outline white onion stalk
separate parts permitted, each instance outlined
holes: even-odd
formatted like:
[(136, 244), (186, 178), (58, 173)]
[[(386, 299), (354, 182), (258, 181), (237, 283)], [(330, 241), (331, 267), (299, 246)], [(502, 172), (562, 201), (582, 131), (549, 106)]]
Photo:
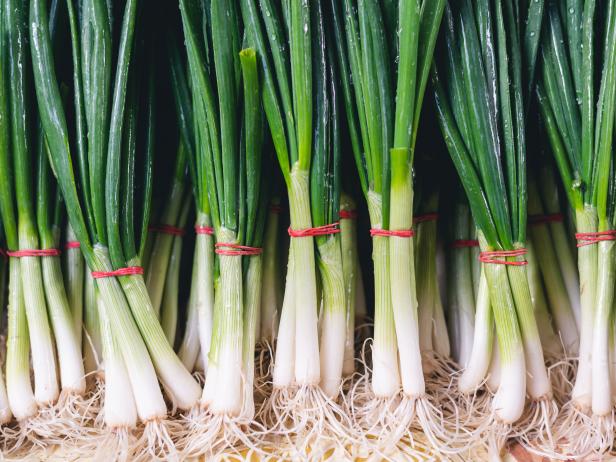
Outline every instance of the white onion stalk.
[[(59, 395), (59, 391), (56, 368), (55, 350), (52, 338), (52, 334), (48, 318), (40, 259), (49, 257), (22, 257), (20, 261), (21, 273), (23, 287), (29, 289), (23, 291), (24, 300), (31, 344), (32, 366), (34, 373), (35, 395), (38, 405), (49, 405), (56, 401)], [(24, 249), (38, 249), (38, 240), (33, 233), (24, 230), (20, 233), (19, 240), (20, 247)]]
[(55, 338), (59, 366), (62, 391), (78, 395), (84, 395), (86, 387), (83, 362), (80, 342), (75, 331), (75, 326), (64, 285), (61, 269), (60, 256), (50, 256), (41, 258), (42, 273), (48, 309)]
[(295, 330), (296, 326), (295, 319), (295, 285), (292, 278), (295, 271), (292, 246), (289, 251), (287, 271), (282, 309), (276, 344), (276, 351), (273, 372), (273, 385), (275, 389), (285, 389), (293, 384), (295, 355)]
[[(498, 420), (506, 424), (512, 424), (520, 418), (524, 409), (527, 373), (524, 347), (518, 322), (514, 297), (509, 281), (507, 267), (500, 264), (485, 264), (484, 269), (490, 292), (490, 298), (493, 308), (499, 346), (499, 361), (500, 379), (499, 386), (492, 403), (492, 407)], [(483, 251), (486, 247), (480, 235), (480, 243)]]
[[(220, 275), (217, 297), (218, 301), (214, 315), (213, 333), (211, 347), (209, 353), (209, 367), (206, 377), (206, 383), (203, 391), (202, 402), (214, 414), (230, 416), (238, 416), (242, 409), (242, 373), (243, 311), (244, 307), (243, 294), (242, 259), (232, 255), (219, 255)], [(236, 242), (237, 238), (234, 232), (222, 227), (217, 232), (217, 242), (230, 243)]]
[[(161, 323), (167, 339), (170, 345), (173, 346), (175, 342), (177, 328), (178, 308), (178, 298), (181, 258), (183, 245), (183, 235), (174, 235), (169, 261), (161, 305)], [(191, 201), (185, 198), (177, 224), (180, 229), (184, 229), (190, 209)], [(191, 372), (192, 366), (189, 370)]]
[[(140, 332), (136, 324), (121, 285), (116, 278), (101, 278), (96, 281), (100, 296), (104, 302), (98, 306), (105, 309), (111, 324), (126, 366), (135, 399), (138, 416), (142, 422), (157, 421), (166, 417), (166, 405), (159, 387), (153, 364)], [(95, 245), (93, 249), (93, 266), (102, 271), (112, 271), (107, 249), (100, 245)]]
[(592, 411), (595, 416), (606, 417), (613, 413), (609, 355), (610, 347), (610, 322), (613, 323), (614, 281), (616, 277), (614, 265), (614, 241), (602, 241), (597, 244), (598, 250), (598, 275), (596, 289), (596, 300), (592, 344)]
[[(413, 240), (409, 238), (390, 236), (389, 241), (389, 249), (391, 292), (391, 296), (400, 364), (400, 371), (403, 391), (406, 396), (412, 399), (421, 398), (425, 393), (425, 384), (422, 367), (422, 359), (419, 341), (420, 337), (415, 280), (415, 273)], [(409, 230), (412, 226), (413, 189), (411, 176), (410, 153), (408, 149), (390, 149), (392, 166), (390, 225), (391, 230)], [(431, 323), (428, 332), (431, 333)]]
[[(2, 372), (2, 365), (0, 361), (0, 425), (4, 425), (10, 421), (12, 417), (6, 386), (4, 375)], [(2, 315), (2, 309), (5, 305), (5, 295), (7, 275), (8, 263), (7, 259), (3, 258), (0, 262), (0, 315)]]
[[(183, 336), (178, 355), (185, 367), (190, 371), (198, 370), (206, 371), (212, 331), (212, 324), (214, 300), (213, 270), (214, 266), (213, 235), (196, 232), (195, 246), (192, 269), (191, 286), (187, 309), (186, 323)], [(211, 223), (209, 215), (202, 212), (198, 212), (195, 225), (195, 229), (211, 227)]]
[[(459, 380), (459, 390), (466, 394), (474, 392), (482, 383), (488, 373), (491, 362), (498, 361), (498, 351), (493, 351), (494, 339), (494, 321), (492, 309), (490, 302), (489, 289), (485, 275), (485, 271), (482, 266), (475, 304), (475, 310), (472, 343), (472, 348), (469, 355), (467, 363), (463, 363), (465, 368)], [(460, 277), (464, 273), (459, 273)]]
[[(396, 334), (392, 304), (392, 293), (390, 283), (389, 244), (388, 237), (373, 236), (373, 245), (374, 276), (375, 292), (375, 307), (374, 338), (372, 348), (372, 388), (376, 398), (389, 398), (399, 391), (400, 385), (400, 371), (398, 365), (398, 358)], [(371, 191), (368, 194), (368, 207), (371, 225), (375, 229), (379, 229), (382, 225), (381, 196)], [(409, 331), (404, 334), (410, 336)]]
[[(191, 409), (197, 402), (201, 393), (200, 387), (189, 371), (184, 366), (169, 344), (164, 334), (163, 330), (154, 313), (143, 277), (138, 275), (120, 277), (119, 280), (136, 322), (147, 347), (158, 376), (168, 396), (175, 405), (183, 410)], [(138, 266), (138, 259), (126, 262), (128, 266)]]
[(254, 393), (255, 349), (259, 327), (258, 319), (261, 308), (263, 284), (262, 275), (263, 258), (261, 255), (249, 256), (248, 266), (245, 274), (243, 283), (244, 291), (244, 306), (243, 329), (242, 342), (243, 340), (242, 393), (242, 409), (241, 416), (244, 420), (249, 421), (253, 420), (255, 415)]
[(131, 429), (136, 427), (137, 421), (137, 408), (127, 369), (118, 344), (118, 340), (114, 339), (113, 329), (107, 315), (108, 309), (105, 308), (103, 298), (95, 295), (99, 309), (100, 317), (100, 328), (102, 343), (102, 350), (105, 379), (104, 416), (106, 426), (112, 429), (119, 429), (124, 428)]
[[(356, 220), (352, 218), (340, 217), (340, 233), (345, 296), (346, 310), (346, 327), (343, 368), (342, 373), (345, 377), (351, 375), (355, 369), (355, 333), (357, 290), (358, 274), (357, 229)], [(342, 194), (340, 201), (340, 211), (354, 211), (355, 205), (351, 198), (346, 194)]]
[[(276, 339), (278, 324), (278, 317), (281, 304), (281, 296), (279, 272), (278, 238), (279, 218), (280, 214), (277, 210), (270, 210), (268, 213), (263, 245), (263, 274), (261, 296), (261, 312), (259, 317), (260, 325), (260, 338), (268, 342), (272, 342)], [(278, 201), (272, 201), (272, 206), (278, 206)]]
[[(65, 277), (65, 283), (69, 306), (71, 310), (75, 334), (79, 344), (82, 344), (84, 298), (85, 268), (85, 263), (81, 251), (79, 247), (67, 247), (64, 252), (64, 262), (63, 273)], [(66, 226), (66, 238), (67, 242), (75, 242), (77, 239), (70, 225)]]
[(321, 370), (320, 385), (322, 390), (328, 397), (335, 399), (340, 391), (345, 350), (347, 342), (347, 311), (343, 265), (340, 237), (337, 233), (324, 239), (318, 239), (318, 262), (322, 285), (323, 300), (321, 324), (320, 353), (320, 364)]
[[(292, 276), (294, 280), (296, 335), (295, 340), (295, 380), (298, 386), (318, 386), (320, 379), (320, 362), (318, 338), (318, 311), (314, 247), (314, 239), (310, 237), (291, 238), (291, 245), (293, 249), (294, 269)], [(304, 229), (311, 228), (310, 191), (309, 172), (300, 169), (297, 163), (291, 170), (290, 178), (289, 199), (292, 229)]]
[(12, 413), (10, 407), (9, 400), (5, 383), (4, 376), (0, 369), (0, 425), (4, 425), (10, 422), (12, 418)]
[[(589, 411), (592, 405), (592, 358), (593, 328), (595, 308), (595, 298), (598, 272), (597, 261), (597, 245), (587, 245), (579, 248), (578, 253), (578, 271), (580, 278), (581, 312), (580, 342), (578, 367), (574, 387), (572, 391), (572, 399), (576, 407), (583, 411)], [(576, 210), (576, 220), (578, 233), (596, 232), (597, 226), (597, 214), (595, 208), (588, 206), (581, 210)]]
[(26, 316), (21, 284), (20, 259), (10, 258), (9, 264), (8, 323), (6, 361), (6, 381), (8, 400), (12, 414), (18, 422), (23, 422), (37, 414), (37, 406), (30, 378), (30, 366), (29, 362), (30, 356), (30, 346)]

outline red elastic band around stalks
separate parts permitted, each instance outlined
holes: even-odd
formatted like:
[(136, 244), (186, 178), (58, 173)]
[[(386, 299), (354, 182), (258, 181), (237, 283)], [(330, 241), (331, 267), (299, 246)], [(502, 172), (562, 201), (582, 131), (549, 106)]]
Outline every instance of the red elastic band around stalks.
[(340, 232), (339, 223), (338, 222), (334, 223), (316, 227), (298, 230), (293, 230), (290, 226), (288, 229), (288, 233), (290, 237), (302, 237), (319, 236), (326, 235), (335, 234)]
[(78, 241), (67, 241), (65, 245), (65, 248), (68, 249), (73, 249), (80, 248), (80, 242)]
[(232, 256), (249, 256), (260, 255), (262, 252), (262, 248), (252, 247), (237, 244), (229, 243), (215, 243), (215, 253), (219, 255)]
[(1, 248), (0, 249), (0, 257), (6, 258), (8, 257), (7, 252), (5, 249)]
[(25, 250), (10, 251), (6, 251), (6, 255), (10, 257), (20, 258), (23, 257), (45, 257), (50, 256), (52, 257), (61, 255), (61, 251), (58, 249), (23, 249)]
[(282, 211), (282, 206), (275, 204), (271, 204), (269, 210), (270, 208), (270, 212), (277, 214), (280, 214)]
[(563, 222), (564, 218), (563, 214), (559, 213), (554, 214), (538, 215), (529, 215), (528, 220), (529, 224), (534, 225), (544, 224), (551, 223)]
[(576, 233), (575, 235), (577, 242), (577, 248), (598, 243), (602, 241), (607, 241), (616, 240), (616, 230), (608, 230), (606, 231), (597, 232), (581, 233)]
[(419, 215), (413, 218), (415, 219), (413, 220), (415, 224), (425, 222), (432, 221), (436, 221), (438, 218), (438, 213), (431, 213), (429, 214)]
[(91, 274), (94, 279), (98, 279), (111, 277), (133, 275), (140, 275), (144, 274), (144, 268), (137, 266), (121, 268), (111, 271), (93, 271)]
[(148, 229), (150, 231), (165, 234), (176, 236), (182, 236), (185, 234), (185, 230), (181, 228), (170, 225), (163, 224), (161, 225), (157, 225), (149, 226)]
[(340, 219), (356, 219), (358, 215), (357, 211), (355, 210), (341, 210), (340, 209), (339, 214)]
[(497, 251), (487, 251), (479, 253), (479, 261), (483, 263), (490, 264), (499, 264), (513, 266), (523, 266), (528, 264), (527, 260), (519, 261), (508, 261), (501, 258), (508, 257), (513, 257), (522, 256), (528, 253), (526, 249), (522, 248), (522, 249), (511, 250)]
[(465, 240), (459, 239), (461, 240), (454, 240), (451, 245), (452, 248), (465, 248), (478, 247), (479, 245), (479, 241), (477, 240)]
[(370, 235), (373, 237), (379, 236), (382, 237), (393, 237), (410, 238), (414, 236), (414, 230), (392, 230), (376, 229), (372, 228), (374, 229), (370, 229)]
[(195, 225), (194, 230), (195, 228), (195, 233), (198, 234), (212, 235), (214, 234), (214, 230), (212, 227)]

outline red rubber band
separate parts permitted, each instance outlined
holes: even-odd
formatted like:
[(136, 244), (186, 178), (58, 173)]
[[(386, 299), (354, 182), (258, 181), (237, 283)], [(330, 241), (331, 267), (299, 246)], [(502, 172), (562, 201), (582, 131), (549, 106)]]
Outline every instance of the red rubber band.
[(78, 241), (67, 241), (65, 244), (65, 249), (71, 249), (80, 248), (80, 242)]
[(454, 240), (451, 245), (452, 248), (465, 248), (478, 247), (479, 245), (479, 241), (477, 240), (465, 240), (462, 239), (458, 240)]
[(288, 233), (290, 237), (301, 237), (318, 236), (334, 234), (340, 233), (339, 222), (334, 223), (316, 227), (298, 230), (293, 230), (290, 226), (288, 229)]
[(340, 209), (339, 214), (340, 219), (356, 219), (358, 215), (357, 211), (355, 210), (341, 210)]
[(269, 209), (271, 213), (280, 214), (282, 211), (282, 205), (272, 204)]
[(144, 274), (143, 267), (137, 266), (131, 267), (126, 267), (111, 271), (93, 271), (91, 274), (94, 279), (98, 279), (111, 277), (131, 275), (140, 275)]
[(234, 256), (248, 256), (261, 255), (263, 248), (251, 247), (237, 244), (229, 243), (215, 243), (215, 253), (219, 255)]
[(61, 255), (61, 251), (58, 249), (23, 249), (25, 250), (10, 251), (6, 250), (6, 255), (10, 257), (20, 258), (23, 257), (45, 257), (50, 256), (52, 257)]
[(194, 230), (195, 228), (195, 233), (198, 234), (212, 235), (214, 234), (214, 230), (212, 227), (195, 225)]
[(437, 213), (431, 213), (429, 214), (419, 215), (413, 218), (415, 219), (413, 220), (415, 224), (425, 222), (432, 221), (436, 221), (438, 218), (439, 214)]
[(605, 231), (598, 232), (580, 233), (576, 233), (575, 235), (577, 242), (577, 248), (581, 247), (598, 243), (598, 242), (616, 240), (616, 230), (609, 230)]
[(509, 261), (498, 258), (501, 257), (513, 257), (522, 256), (527, 253), (527, 249), (522, 248), (522, 249), (511, 250), (497, 251), (487, 251), (479, 253), (479, 261), (483, 263), (490, 264), (500, 264), (512, 266), (523, 266), (528, 264), (527, 260), (519, 261)]
[(158, 225), (149, 226), (148, 229), (150, 231), (165, 234), (176, 236), (183, 236), (185, 233), (185, 229), (177, 227), (170, 225), (162, 224)]
[(385, 237), (395, 237), (410, 238), (414, 236), (414, 230), (393, 230), (375, 229), (373, 228), (369, 230), (372, 237), (378, 236)]
[(564, 218), (563, 214), (559, 213), (554, 214), (538, 215), (530, 215), (528, 218), (528, 224), (535, 225), (551, 223), (563, 222)]
[(0, 249), (0, 256), (6, 259), (7, 257), (8, 259), (7, 251), (5, 249), (1, 248)]

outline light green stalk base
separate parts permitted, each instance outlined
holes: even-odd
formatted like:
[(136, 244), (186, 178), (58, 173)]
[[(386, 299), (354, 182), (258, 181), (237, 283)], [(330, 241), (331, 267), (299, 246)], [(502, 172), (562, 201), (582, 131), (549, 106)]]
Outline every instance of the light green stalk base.
[(280, 292), (279, 262), (278, 257), (278, 234), (279, 214), (275, 212), (270, 211), (268, 217), (264, 236), (263, 249), (263, 284), (261, 295), (260, 332), (259, 337), (271, 342), (275, 340), (277, 331), (279, 310), (281, 305)]
[[(80, 248), (67, 248), (64, 253), (65, 261), (64, 275), (69, 305), (71, 311), (75, 333), (78, 344), (82, 344), (84, 297), (85, 271), (85, 263)], [(67, 227), (67, 241), (77, 241), (76, 237), (69, 224)]]
[(99, 369), (99, 364), (102, 360), (102, 343), (99, 319), (99, 310), (97, 304), (96, 286), (89, 270), (85, 277), (84, 315), (85, 319), (85, 335), (83, 336), (82, 347), (84, 352), (85, 372), (89, 374)]
[(320, 355), (321, 377), (320, 385), (325, 394), (333, 399), (339, 394), (341, 384), (347, 332), (347, 321), (348, 317), (345, 294), (345, 286), (340, 235), (332, 235), (323, 240), (318, 239), (318, 264), (322, 282), (323, 300), (321, 322)]
[[(356, 295), (359, 265), (358, 266), (357, 237), (357, 231), (356, 220), (340, 218), (340, 234), (342, 257), (342, 263), (344, 283), (344, 291), (346, 310), (346, 327), (343, 368), (342, 373), (345, 377), (353, 374), (355, 367), (355, 337)], [(345, 194), (341, 196), (340, 210), (353, 210), (355, 205), (350, 197)]]
[[(579, 279), (575, 259), (575, 255), (571, 243), (571, 234), (566, 228), (565, 222), (561, 221), (558, 221), (549, 223), (549, 228), (558, 262), (558, 268), (565, 284), (569, 300), (576, 322), (579, 331), (581, 324), (580, 289)], [(544, 168), (541, 173), (541, 179), (538, 183), (541, 190), (541, 196), (545, 209), (548, 214), (556, 214), (561, 212), (561, 207), (559, 195), (559, 189), (557, 186), (554, 171), (550, 168)]]
[(12, 257), (9, 261), (8, 323), (6, 351), (6, 381), (8, 398), (11, 410), (17, 421), (23, 421), (37, 414), (37, 404), (35, 400), (30, 377), (30, 366), (29, 362), (30, 352), (30, 346), (28, 328), (21, 284), (20, 260)]
[[(597, 245), (587, 245), (578, 248), (578, 271), (580, 278), (581, 310), (581, 316), (580, 339), (578, 369), (572, 394), (572, 399), (575, 405), (582, 411), (589, 411), (592, 405), (592, 346), (594, 333), (593, 329), (596, 299), (597, 263)], [(576, 211), (576, 220), (578, 233), (597, 232), (597, 212), (592, 206)]]
[[(131, 385), (136, 401), (138, 416), (143, 421), (157, 420), (166, 417), (166, 405), (159, 387), (157, 377), (149, 354), (140, 332), (131, 313), (130, 307), (120, 284), (117, 278), (101, 278), (96, 281), (100, 296), (103, 300), (102, 306), (108, 311), (103, 315), (108, 317), (112, 327), (114, 336), (118, 343), (128, 372)], [(99, 245), (95, 245), (92, 266), (95, 271), (112, 271), (107, 249)], [(152, 312), (152, 317), (156, 315)]]
[(426, 222), (415, 225), (414, 249), (415, 255), (415, 266), (422, 269), (416, 276), (417, 305), (419, 324), (419, 338), (420, 350), (424, 358), (428, 360), (423, 363), (424, 373), (429, 374), (433, 369), (433, 362), (429, 360), (433, 355), (434, 347), (432, 341), (432, 337), (435, 301), (433, 297), (435, 290), (434, 285), (436, 285), (435, 272), (434, 250), (436, 227), (436, 222)]
[[(41, 405), (47, 405), (53, 403), (59, 396), (58, 382), (56, 368), (55, 349), (48, 317), (41, 268), (40, 257), (21, 257), (20, 262), (22, 282), (24, 289), (23, 293), (31, 344), (32, 364), (34, 373), (35, 395), (37, 402)], [(38, 249), (38, 240), (33, 233), (20, 232), (20, 249)]]
[[(123, 276), (119, 278), (123, 290), (130, 307), (131, 311), (147, 347), (158, 376), (173, 403), (183, 410), (191, 409), (198, 401), (201, 391), (199, 385), (182, 363), (166, 339), (164, 332), (157, 318), (148, 295), (144, 280), (140, 274), (131, 276)], [(138, 266), (138, 261), (128, 261), (127, 266)]]
[(543, 350), (548, 358), (555, 359), (560, 359), (564, 356), (560, 338), (555, 331), (552, 322), (548, 307), (540, 274), (540, 270), (535, 253), (535, 247), (530, 239), (526, 246), (528, 251), (526, 258), (528, 263), (526, 272), (535, 315), (537, 321), (538, 329)]
[[(298, 386), (318, 386), (320, 379), (319, 348), (318, 341), (318, 310), (315, 265), (314, 240), (311, 236), (291, 239), (294, 262), (294, 280), (296, 333), (301, 334), (295, 336), (295, 380)], [(297, 164), (292, 167), (290, 178), (289, 198), (291, 222), (291, 228), (298, 230), (312, 228), (311, 220), (309, 172), (300, 170)]]
[[(203, 370), (207, 371), (208, 366), (207, 364), (212, 335), (212, 330), (214, 307), (214, 269), (215, 265), (214, 250), (214, 238), (210, 235), (200, 234), (196, 236), (195, 251), (195, 258), (198, 263), (196, 279), (194, 273), (191, 290), (194, 290), (194, 301), (198, 316), (201, 357), (203, 357)], [(209, 216), (199, 211), (197, 218), (197, 226), (210, 226), (211, 222)]]
[[(380, 398), (389, 398), (398, 392), (400, 387), (400, 373), (398, 363), (396, 329), (391, 298), (389, 248), (388, 237), (374, 236), (373, 241), (373, 252), (375, 296), (374, 340), (372, 346), (372, 388), (375, 395)], [(382, 218), (381, 197), (370, 190), (368, 194), (368, 207), (372, 229), (380, 229), (382, 225)]]
[(262, 278), (263, 257), (259, 255), (250, 257), (243, 284), (244, 288), (243, 338), (242, 366), (243, 390), (242, 417), (248, 420), (253, 420), (255, 413), (254, 394), (255, 348), (259, 326), (258, 322), (259, 318), (259, 312), (262, 308), (261, 304), (263, 283)]
[[(178, 313), (178, 298), (183, 240), (183, 236), (174, 236), (165, 282), (163, 297), (161, 304), (161, 323), (169, 344), (173, 347), (176, 337)], [(191, 202), (189, 197), (184, 202), (180, 216), (178, 219), (178, 226), (183, 229), (185, 227)]]
[[(560, 345), (561, 339), (567, 355), (577, 355), (579, 343), (578, 327), (562, 274), (553, 241), (551, 230), (547, 224), (536, 223), (529, 226), (530, 238), (528, 244), (532, 243), (533, 250), (536, 254), (537, 265), (540, 269), (549, 303), (550, 309), (555, 322)], [(534, 182), (529, 182), (529, 197), (528, 204), (529, 214), (538, 215), (543, 214), (544, 210), (538, 196)], [(542, 329), (544, 320), (540, 320), (539, 325)]]
[[(145, 281), (152, 306), (156, 313), (160, 315), (160, 309), (170, 257), (174, 240), (174, 236), (166, 233), (156, 233), (154, 239), (154, 243), (150, 254), (147, 268), (145, 274)], [(162, 224), (171, 225), (175, 226), (178, 221), (184, 193), (184, 186), (182, 182), (174, 181), (172, 186), (170, 195), (160, 219)]]
[(195, 368), (200, 349), (199, 322), (199, 314), (197, 308), (195, 291), (197, 291), (198, 283), (198, 278), (200, 262), (194, 257), (192, 269), (191, 289), (187, 307), (186, 321), (184, 331), (184, 335), (178, 353), (179, 358), (188, 370), (192, 372)]

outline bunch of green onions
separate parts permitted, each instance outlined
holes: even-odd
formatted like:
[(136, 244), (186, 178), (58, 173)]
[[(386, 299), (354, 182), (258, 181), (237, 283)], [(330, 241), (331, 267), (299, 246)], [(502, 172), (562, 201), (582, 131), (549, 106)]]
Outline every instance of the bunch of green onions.
[(559, 459), (608, 454), (615, 447), (616, 343), (614, 312), (615, 177), (613, 148), (616, 99), (616, 0), (292, 0), (183, 0), (167, 5), (129, 0), (0, 0), (0, 314), (0, 351), (0, 447), (9, 457), (46, 456), (45, 451), (63, 451), (62, 457), (125, 460), (245, 459), (316, 460), (498, 460), (510, 449)]

